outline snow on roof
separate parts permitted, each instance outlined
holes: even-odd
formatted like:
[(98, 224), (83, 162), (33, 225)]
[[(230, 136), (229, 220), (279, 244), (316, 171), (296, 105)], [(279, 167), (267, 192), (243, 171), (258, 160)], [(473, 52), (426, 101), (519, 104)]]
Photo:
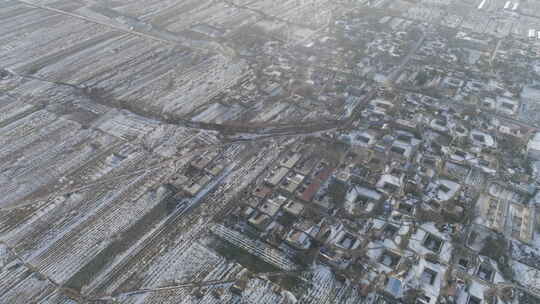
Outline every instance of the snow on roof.
[(409, 248), (414, 251), (418, 254), (423, 255), (429, 253), (434, 254), (432, 253), (438, 254), (424, 246), (424, 242), (428, 235), (431, 235), (441, 240), (442, 244), (440, 249), (438, 253), (439, 258), (442, 262), (447, 263), (450, 261), (452, 250), (452, 246), (449, 241), (446, 241), (446, 237), (437, 229), (433, 223), (426, 223), (421, 226), (415, 234), (411, 236), (409, 243)]
[(540, 288), (540, 270), (536, 269), (524, 264), (517, 261), (511, 260), (513, 271), (514, 269), (515, 279), (522, 285), (531, 288)]
[[(420, 279), (420, 283), (424, 292), (431, 298), (436, 299), (440, 293), (440, 291), (446, 269), (446, 266), (439, 264), (435, 264), (428, 262), (423, 258), (421, 258), (418, 264), (415, 268), (415, 276)], [(434, 273), (433, 283), (429, 282), (423, 282), (422, 279), (425, 271)]]
[(446, 201), (451, 199), (458, 192), (461, 187), (461, 185), (453, 181), (446, 179), (440, 179), (430, 184), (430, 186), (427, 195), (439, 201)]
[(496, 145), (495, 141), (492, 136), (486, 133), (476, 130), (474, 130), (470, 132), (470, 137), (473, 141), (474, 143), (489, 147), (495, 147)]
[(396, 278), (390, 277), (385, 290), (394, 296), (394, 297), (399, 298), (401, 297), (402, 289), (402, 281)]
[(540, 100), (540, 88), (538, 88), (529, 86), (524, 88), (523, 89), (520, 95), (523, 99), (538, 100)]
[(483, 299), (485, 291), (490, 288), (488, 286), (481, 284), (478, 282), (474, 280), (472, 280), (470, 286), (469, 284), (468, 293), (471, 295), (476, 297), (480, 299)]
[(376, 185), (377, 188), (383, 188), (385, 184), (391, 184), (399, 187), (400, 185), (401, 187), (401, 182), (400, 178), (397, 177), (390, 174), (383, 174), (380, 178)]
[(412, 153), (412, 147), (410, 144), (397, 140), (393, 142), (392, 146), (391, 151), (395, 151), (397, 153), (402, 153), (400, 154), (406, 157), (410, 157)]
[(528, 149), (531, 150), (540, 150), (540, 132), (537, 132), (530, 140), (528, 144)]
[[(531, 201), (536, 204), (540, 204), (540, 191), (537, 191), (537, 192), (533, 198), (532, 197)], [(538, 165), (540, 166), (540, 162), (537, 163), (539, 163)]]
[(353, 132), (347, 135), (348, 136), (350, 140), (352, 145), (367, 146), (373, 144), (375, 141), (375, 136), (373, 132), (365, 131), (361, 131), (357, 132)]
[(310, 240), (308, 236), (305, 232), (294, 229), (292, 229), (287, 236), (286, 240), (293, 245), (303, 249), (308, 249), (310, 245)]
[(374, 200), (378, 200), (381, 199), (382, 195), (378, 192), (375, 190), (371, 189), (361, 186), (355, 186), (351, 191), (351, 192), (356, 194), (355, 198), (359, 196), (367, 198)]

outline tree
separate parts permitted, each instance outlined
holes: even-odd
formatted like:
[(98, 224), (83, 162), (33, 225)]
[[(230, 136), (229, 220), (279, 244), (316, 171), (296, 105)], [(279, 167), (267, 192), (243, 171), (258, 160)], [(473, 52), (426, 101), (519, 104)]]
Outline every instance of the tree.
[(417, 299), (421, 294), (422, 296), (422, 290), (420, 289), (408, 289), (405, 293), (403, 300), (404, 303), (407, 304), (415, 304)]
[(332, 203), (337, 207), (341, 207), (343, 204), (345, 200), (346, 195), (348, 191), (348, 186), (347, 184), (342, 182), (335, 179), (333, 179), (330, 183), (330, 184), (328, 188), (328, 194), (330, 198)]
[(499, 235), (496, 237), (489, 237), (489, 236), (485, 239), (483, 248), (480, 250), (480, 254), (488, 257), (496, 261), (498, 267), (502, 274), (505, 279), (510, 280), (513, 278), (513, 271), (509, 263), (510, 259), (508, 253), (510, 250), (508, 243), (504, 237), (504, 236)]
[(415, 78), (416, 83), (418, 86), (422, 86), (425, 85), (428, 80), (428, 76), (427, 72), (423, 71), (418, 72), (418, 73)]

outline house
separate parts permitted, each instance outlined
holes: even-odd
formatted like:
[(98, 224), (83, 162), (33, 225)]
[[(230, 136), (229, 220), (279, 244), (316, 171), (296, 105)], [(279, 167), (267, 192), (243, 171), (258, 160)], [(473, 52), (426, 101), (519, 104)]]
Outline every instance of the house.
[(303, 231), (293, 228), (287, 235), (285, 239), (285, 240), (288, 244), (294, 248), (301, 250), (306, 250), (310, 248), (311, 244), (311, 239), (309, 235)]
[(249, 224), (253, 227), (260, 231), (265, 231), (271, 223), (272, 222), (272, 218), (268, 215), (262, 212), (255, 212), (248, 221)]
[(533, 160), (540, 160), (540, 132), (537, 132), (529, 141), (527, 147), (527, 149), (528, 157)]
[(280, 182), (285, 176), (288, 173), (289, 169), (285, 167), (279, 167), (273, 169), (265, 180), (269, 185), (274, 186), (278, 185)]
[(280, 164), (282, 166), (290, 169), (294, 167), (299, 160), (300, 160), (302, 155), (299, 153), (289, 152), (288, 154), (281, 159)]
[(381, 199), (383, 198), (383, 194), (374, 189), (368, 188), (367, 186), (359, 185), (353, 185), (347, 193), (346, 198), (344, 205), (345, 210), (350, 214), (354, 214), (357, 212), (369, 212), (374, 209), (376, 204), (380, 203)]
[(478, 130), (472, 130), (469, 137), (474, 145), (482, 147), (495, 148), (497, 147), (497, 145), (494, 138), (490, 135), (486, 133), (482, 132)]
[(292, 215), (297, 216), (301, 214), (301, 213), (304, 209), (304, 205), (301, 203), (295, 200), (290, 200), (282, 207), (284, 211)]

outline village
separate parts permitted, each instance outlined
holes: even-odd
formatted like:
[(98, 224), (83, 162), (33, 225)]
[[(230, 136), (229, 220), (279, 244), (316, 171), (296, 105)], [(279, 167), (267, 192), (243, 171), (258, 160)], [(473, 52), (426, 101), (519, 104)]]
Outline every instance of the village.
[(0, 4), (0, 207), (0, 303), (118, 303), (417, 304), (540, 304), (540, 78), (540, 3), (496, 0), (355, 1), (297, 0), (270, 2), (262, 0), (140, 1), (9, 0)]

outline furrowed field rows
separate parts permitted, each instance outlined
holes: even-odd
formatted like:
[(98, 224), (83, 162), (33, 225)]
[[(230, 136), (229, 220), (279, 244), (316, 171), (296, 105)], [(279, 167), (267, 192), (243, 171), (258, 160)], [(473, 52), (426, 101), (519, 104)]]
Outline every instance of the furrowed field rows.
[[(55, 144), (53, 141), (59, 141), (62, 135), (71, 135), (77, 132), (72, 129), (78, 129), (79, 126), (75, 123), (64, 119), (59, 119), (31, 133), (22, 134), (21, 140), (16, 141), (15, 136), (6, 140), (8, 143), (0, 149), (0, 164), (10, 163), (15, 153), (18, 156), (24, 155), (28, 157), (32, 157), (38, 155), (40, 155), (50, 147)], [(13, 145), (9, 143), (13, 141)]]
[[(42, 198), (49, 194), (53, 193), (56, 189), (58, 179), (76, 169), (91, 158), (96, 151), (92, 147), (88, 146), (84, 140), (86, 136), (80, 136), (81, 141), (77, 142), (73, 145), (68, 147), (69, 150), (64, 153), (60, 153), (56, 155), (42, 167), (39, 166), (32, 170), (27, 172), (25, 176), (13, 178), (16, 183), (25, 184), (27, 188), (22, 193), (28, 193), (25, 195), (20, 194), (13, 200), (13, 204), (20, 202), (23, 204), (33, 203), (34, 199)], [(41, 178), (33, 179), (27, 176), (31, 173), (34, 176), (38, 176)]]
[(4, 106), (0, 108), (0, 128), (7, 126), (12, 123), (21, 119), (41, 109), (42, 107), (41, 105), (37, 105), (26, 103), (22, 101), (18, 101), (9, 102)]
[(1, 128), (0, 129), (0, 144), (2, 148), (0, 148), (0, 155), (9, 153), (34, 141), (47, 134), (46, 132), (51, 132), (63, 126), (61, 125), (67, 123), (66, 121), (58, 120), (56, 115), (45, 110), (40, 110), (29, 115)]
[(225, 23), (229, 22), (231, 17), (235, 15), (239, 15), (244, 17), (244, 20), (257, 17), (257, 15), (247, 10), (241, 10), (229, 7), (226, 6), (224, 2), (214, 2), (209, 1), (203, 2), (206, 6), (187, 12), (179, 12), (180, 14), (176, 15), (174, 19), (170, 18), (167, 22), (163, 24), (169, 31), (178, 32), (190, 28), (193, 23), (203, 23), (210, 24), (217, 27), (223, 27)]
[[(31, 73), (42, 67), (39, 63), (48, 58), (52, 60), (66, 54), (66, 50), (70, 48), (77, 48), (77, 45), (82, 46), (91, 41), (96, 42), (116, 34), (105, 27), (95, 24), (86, 22), (72, 18), (65, 18), (65, 16), (58, 16), (60, 21), (52, 27), (44, 26), (37, 28), (33, 31), (26, 34), (17, 36), (8, 42), (4, 49), (0, 49), (0, 56), (3, 60), (4, 66), (20, 73)], [(24, 27), (19, 26), (22, 21), (18, 20), (19, 27), (16, 32), (24, 31)]]
[[(196, 299), (192, 294), (192, 288), (184, 288), (168, 291), (159, 292), (146, 294), (138, 299), (131, 301), (131, 303), (143, 304), (190, 303), (228, 303), (231, 297), (226, 294), (223, 298), (217, 298), (213, 296), (211, 290), (215, 288), (220, 288), (225, 286), (218, 285), (216, 286), (209, 286), (208, 298), (203, 297), (203, 299)], [(237, 264), (231, 264), (222, 259), (222, 261), (212, 269), (212, 271), (205, 276), (194, 279), (191, 281), (199, 281), (206, 282), (216, 280), (234, 280), (242, 269), (242, 267)], [(224, 285), (228, 287), (230, 283)]]
[[(66, 57), (62, 57), (59, 61), (49, 63), (40, 70), (38, 75), (45, 78), (60, 81), (64, 81), (77, 84), (83, 83), (86, 85), (95, 85), (101, 82), (121, 85), (122, 81), (116, 82), (120, 79), (113, 78), (122, 74), (126, 71), (133, 73), (142, 73), (153, 63), (151, 59), (156, 49), (160, 45), (156, 42), (146, 42), (142, 39), (128, 34), (117, 34), (112, 34), (98, 42), (86, 48), (82, 48)], [(123, 52), (117, 52), (120, 48)]]
[(140, 176), (125, 188), (118, 190), (108, 198), (107, 208), (100, 209), (84, 223), (73, 229), (61, 239), (56, 241), (53, 246), (32, 259), (32, 264), (59, 281), (64, 281), (89, 261), (110, 242), (113, 235), (127, 228), (129, 224), (133, 222), (133, 216), (141, 216), (152, 207), (146, 199), (140, 199), (147, 191), (148, 187), (156, 183), (164, 172), (155, 172)]
[(0, 261), (2, 262), (2, 266), (0, 269), (0, 303), (29, 303), (25, 301), (37, 302), (38, 299), (52, 292), (55, 286), (50, 283), (49, 281), (35, 273), (20, 261), (4, 244), (0, 244)]
[[(91, 150), (87, 149), (85, 154), (77, 155), (76, 150), (76, 146), (82, 147), (81, 144), (85, 142), (93, 133), (87, 130), (82, 132), (72, 132), (78, 136), (70, 136), (68, 140), (61, 141), (50, 141), (43, 151), (36, 149), (39, 154), (33, 156), (29, 155), (25, 155), (26, 159), (20, 158), (15, 163), (8, 163), (6, 164), (16, 166), (7, 168), (6, 167), (1, 177), (6, 181), (0, 187), (1, 190), (7, 191), (7, 195), (0, 199), (0, 204), (4, 205), (8, 203), (13, 205), (42, 186), (50, 182), (54, 181), (68, 170), (69, 168), (78, 166), (77, 159), (85, 158), (90, 156)], [(47, 167), (52, 164), (58, 161), (66, 162), (52, 170)], [(41, 177), (36, 179), (29, 176), (30, 172)], [(6, 165), (3, 161), (2, 166)]]
[(73, 304), (73, 300), (72, 300), (59, 291), (59, 289), (55, 289), (52, 293), (47, 296), (46, 296), (37, 303), (41, 304)]
[[(119, 263), (110, 269), (108, 273), (90, 286), (89, 291), (93, 294), (111, 293), (120, 290), (133, 289), (142, 286), (155, 284), (167, 269), (174, 264), (175, 256), (187, 249), (190, 244), (199, 237), (201, 232), (206, 229), (205, 222), (210, 221), (213, 214), (217, 214), (226, 204), (232, 195), (224, 195), (231, 185), (231, 181), (237, 180), (248, 173), (255, 174), (249, 170), (252, 166), (261, 165), (260, 158), (254, 158), (244, 165), (242, 170), (235, 170), (233, 174), (228, 176), (217, 189), (209, 193), (200, 207), (185, 216), (183, 212), (177, 213), (166, 219), (164, 223), (160, 224), (160, 228), (150, 235), (145, 237), (144, 242), (139, 244), (128, 257), (126, 257)], [(126, 279), (140, 274), (145, 273), (143, 281), (127, 282)], [(143, 265), (156, 265), (146, 270), (139, 268)], [(205, 213), (202, 218), (198, 215), (201, 211)], [(209, 205), (213, 208), (204, 208)], [(167, 250), (170, 245), (174, 247)], [(172, 245), (171, 240), (176, 240)], [(181, 235), (181, 239), (177, 238)]]
[(202, 9), (208, 5), (209, 1), (192, 0), (188, 0), (180, 3), (176, 3), (172, 6), (160, 11), (149, 18), (149, 21), (158, 26), (166, 28), (168, 25), (177, 21), (177, 18), (183, 14), (187, 14)]
[[(65, 124), (65, 125), (37, 141), (30, 146), (26, 146), (20, 149), (0, 158), (0, 169), (4, 169), (3, 176), (14, 179), (21, 177), (43, 165), (47, 164), (63, 154), (69, 155), (71, 151), (92, 137), (96, 136), (97, 132), (86, 130), (79, 130), (76, 124)], [(15, 167), (17, 168), (12, 171), (9, 170)], [(68, 139), (62, 141), (63, 137)]]
[[(23, 65), (18, 66), (16, 70), (24, 74), (25, 73), (33, 74), (38, 77), (44, 78), (50, 81), (60, 81), (71, 82), (72, 73), (77, 71), (78, 65), (76, 62), (84, 62), (93, 63), (86, 60), (82, 61), (80, 57), (85, 57), (91, 53), (95, 54), (96, 50), (100, 50), (105, 47), (109, 43), (114, 42), (122, 34), (118, 32), (106, 32), (102, 34), (83, 41), (78, 42), (68, 47), (41, 57), (36, 60), (31, 61)], [(72, 67), (71, 69), (65, 67)]]
[[(90, 214), (98, 206), (100, 195), (106, 193), (97, 191), (89, 194), (93, 196), (90, 200), (85, 200), (86, 194), (73, 194), (57, 204), (53, 203), (49, 205), (45, 208), (13, 224), (10, 228), (11, 232), (5, 236), (11, 243), (22, 256), (26, 256), (31, 252), (51, 241), (51, 237), (55, 235), (61, 235), (62, 231), (66, 231), (73, 225), (79, 221), (81, 217)], [(106, 150), (100, 153), (97, 150), (98, 157), (102, 158), (110, 153), (110, 150)], [(84, 166), (88, 166), (91, 164), (96, 164), (96, 159), (88, 161)], [(119, 167), (114, 173), (125, 171), (125, 168)], [(120, 181), (116, 184), (119, 188), (123, 185), (124, 181)]]
[[(85, 217), (91, 216), (92, 212), (102, 207), (106, 201), (102, 200), (108, 192), (115, 190), (108, 187), (102, 187), (93, 192), (72, 195), (66, 198), (64, 202), (50, 204), (46, 207), (20, 221), (13, 224), (11, 228), (12, 232), (5, 235), (16, 248), (18, 252), (25, 257), (38, 248), (52, 241), (51, 236), (59, 237), (71, 229), (69, 228), (80, 222)], [(95, 158), (90, 160), (71, 175), (66, 176), (66, 180), (89, 180), (98, 172), (108, 165), (101, 161), (111, 154), (114, 151), (118, 151), (119, 147), (113, 148), (98, 152)], [(123, 161), (115, 168), (102, 177), (106, 179), (114, 175), (132, 171), (134, 166), (136, 166), (145, 159), (143, 154), (134, 154), (131, 159)], [(118, 181), (116, 187), (121, 187), (130, 180), (126, 179), (123, 181)]]
[(4, 303), (23, 304), (30, 303), (34, 303), (51, 293), (55, 290), (55, 286), (48, 281), (40, 277), (36, 274), (32, 274), (22, 281), (0, 297), (0, 302)]
[(3, 292), (5, 292), (15, 287), (19, 283), (33, 273), (27, 269), (27, 268), (21, 265), (17, 266), (18, 265), (9, 265), (12, 267), (5, 267), (7, 268), (0, 273), (0, 287)]
[[(241, 183), (247, 181), (241, 177), (250, 177), (256, 176), (265, 165), (267, 161), (274, 159), (272, 156), (265, 159), (266, 153), (254, 157), (228, 177), (216, 191), (210, 193), (203, 203), (203, 206), (213, 205), (211, 209), (203, 209), (203, 218), (208, 219), (212, 218), (226, 206), (231, 198), (237, 193), (241, 191), (247, 185)], [(144, 285), (149, 285), (156, 284), (157, 280), (163, 275), (163, 271), (165, 271), (174, 260), (174, 256), (186, 250), (190, 243), (194, 241), (199, 234), (208, 229), (208, 221), (201, 222), (200, 217), (195, 217), (193, 221), (198, 220), (195, 224), (182, 238), (183, 242), (179, 244), (168, 254), (169, 256), (162, 259), (166, 265), (157, 270), (152, 273), (145, 276)], [(188, 225), (184, 230), (190, 229)], [(190, 234), (193, 238), (187, 238)], [(259, 162), (264, 159), (266, 161)], [(252, 180), (248, 178), (247, 180)]]
[(48, 23), (52, 19), (59, 15), (51, 12), (41, 12), (24, 5), (16, 5), (18, 6), (13, 6), (13, 8), (9, 10), (2, 9), (0, 13), (0, 39), (2, 40), (16, 33), (21, 34), (15, 30), (20, 29), (20, 20), (33, 20), (25, 24), (25, 29), (29, 32), (38, 29), (34, 26)]

